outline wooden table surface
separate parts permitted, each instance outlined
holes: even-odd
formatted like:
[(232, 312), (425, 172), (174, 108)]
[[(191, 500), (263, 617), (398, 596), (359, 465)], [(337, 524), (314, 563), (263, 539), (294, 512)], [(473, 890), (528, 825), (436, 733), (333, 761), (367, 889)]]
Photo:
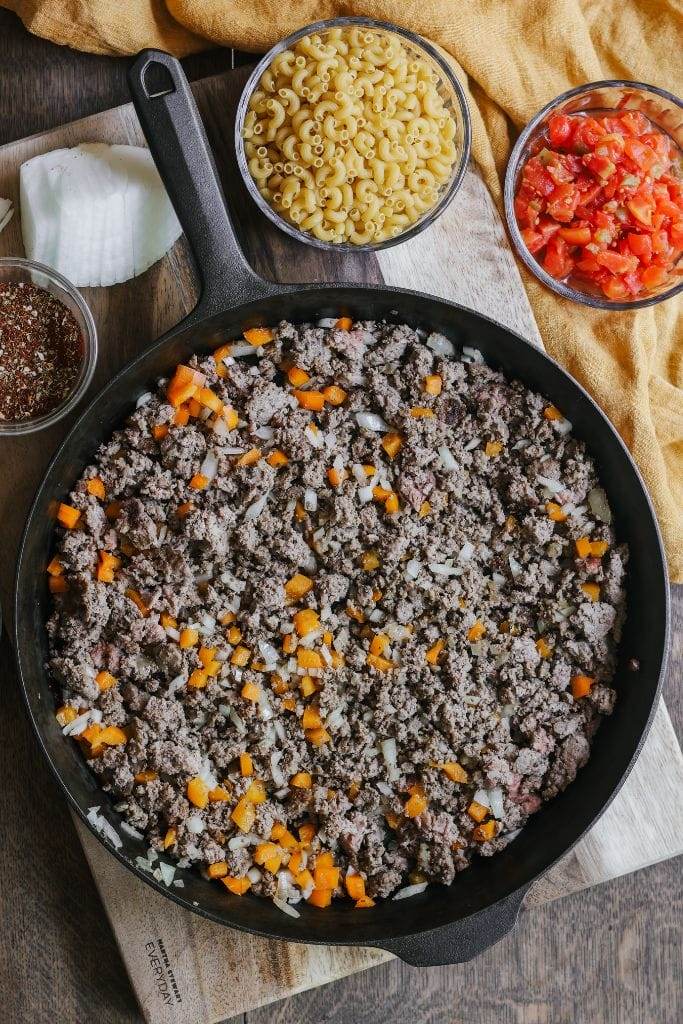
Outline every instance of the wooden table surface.
[[(683, 885), (680, 861), (670, 861), (523, 915), (516, 932), (470, 965), (417, 971), (397, 961), (244, 1016), (244, 1024), (386, 1024), (625, 1024), (673, 1024), (683, 1019), (683, 987), (680, 970), (680, 950), (683, 939)], [(39, 755), (21, 708), (9, 644), (4, 636), (0, 650), (0, 779), (0, 1019), (3, 1024), (129, 1024), (142, 1021), (66, 807)], [(80, 55), (29, 36), (14, 16), (0, 10), (0, 144), (126, 101), (125, 60)], [(683, 700), (678, 688), (683, 662), (683, 588), (674, 588), (674, 649), (664, 695), (680, 739), (683, 732)], [(191, 79), (230, 68), (230, 53), (215, 51), (185, 61)]]

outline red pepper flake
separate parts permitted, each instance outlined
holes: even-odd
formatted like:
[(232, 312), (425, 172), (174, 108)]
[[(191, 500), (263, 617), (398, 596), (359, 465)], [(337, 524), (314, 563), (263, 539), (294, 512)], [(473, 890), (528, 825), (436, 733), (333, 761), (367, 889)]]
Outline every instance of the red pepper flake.
[(75, 387), (84, 358), (84, 346), (82, 332), (72, 313), (61, 301), (44, 289), (25, 283), (2, 283), (0, 287), (0, 421), (19, 422), (45, 415), (64, 401)]

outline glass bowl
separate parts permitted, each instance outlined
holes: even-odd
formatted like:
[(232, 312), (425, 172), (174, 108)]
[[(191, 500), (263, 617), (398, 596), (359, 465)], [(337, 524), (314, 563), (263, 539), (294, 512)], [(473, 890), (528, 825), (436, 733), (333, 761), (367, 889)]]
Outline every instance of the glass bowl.
[(63, 276), (45, 265), (17, 257), (1, 257), (0, 262), (0, 284), (32, 284), (45, 290), (53, 295), (67, 307), (74, 317), (80, 329), (83, 340), (83, 356), (79, 374), (72, 390), (63, 402), (40, 416), (16, 422), (0, 421), (0, 436), (15, 436), (27, 434), (51, 426), (72, 410), (83, 396), (91, 382), (95, 367), (97, 354), (97, 332), (91, 312), (79, 291)]
[[(393, 246), (414, 236), (435, 221), (455, 196), (464, 176), (469, 158), (471, 143), (471, 118), (463, 90), (447, 63), (431, 45), (420, 37), (391, 23), (360, 17), (346, 17), (317, 22), (307, 26), (279, 42), (265, 55), (254, 69), (243, 89), (237, 111), (235, 125), (235, 146), (239, 168), (246, 187), (254, 201), (265, 216), (279, 228), (300, 241), (328, 251), (345, 252), (373, 251)], [(244, 146), (243, 129), (250, 99), (262, 75), (276, 56), (296, 43), (306, 35), (323, 34), (330, 29), (354, 25), (380, 30), (400, 37), (405, 48), (425, 60), (433, 69), (438, 78), (438, 91), (456, 122), (456, 143), (459, 155), (454, 164), (448, 182), (441, 186), (440, 194), (434, 206), (424, 212), (419, 219), (395, 236), (380, 241), (363, 244), (324, 241), (288, 221), (263, 198), (249, 170)]]
[[(645, 307), (658, 303), (683, 291), (683, 276), (670, 277), (657, 288), (630, 300), (610, 300), (592, 284), (574, 279), (560, 280), (548, 274), (529, 251), (523, 241), (514, 210), (514, 199), (523, 167), (535, 150), (545, 132), (549, 118), (554, 114), (593, 113), (606, 113), (617, 110), (639, 110), (672, 139), (683, 155), (683, 101), (664, 90), (642, 83), (624, 80), (606, 80), (577, 87), (564, 93), (546, 105), (525, 127), (513, 148), (506, 171), (504, 191), (505, 211), (509, 232), (520, 259), (539, 280), (556, 293), (571, 300), (596, 308), (615, 310), (627, 310)], [(675, 266), (680, 269), (681, 257)]]

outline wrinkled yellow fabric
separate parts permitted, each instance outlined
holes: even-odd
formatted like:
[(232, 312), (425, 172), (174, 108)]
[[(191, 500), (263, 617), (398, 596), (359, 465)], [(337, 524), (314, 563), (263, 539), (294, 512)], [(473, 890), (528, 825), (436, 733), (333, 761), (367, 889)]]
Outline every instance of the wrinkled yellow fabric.
[[(0, 0), (0, 4), (15, 10), (32, 32), (78, 49), (107, 54), (129, 54), (149, 45), (184, 55), (217, 43), (259, 53), (304, 24), (339, 15), (364, 15), (395, 22), (432, 40), (445, 51), (467, 92), (473, 116), (473, 153), (496, 200), (500, 204), (502, 177), (513, 136), (547, 101), (570, 87), (591, 80), (620, 77), (653, 83), (679, 95), (683, 94), (683, 3), (679, 0), (399, 0), (165, 0)], [(597, 312), (560, 300), (524, 272), (524, 281), (547, 349), (596, 397), (631, 449), (649, 488), (664, 536), (672, 579), (683, 582), (683, 302), (680, 297), (651, 308), (630, 313)]]

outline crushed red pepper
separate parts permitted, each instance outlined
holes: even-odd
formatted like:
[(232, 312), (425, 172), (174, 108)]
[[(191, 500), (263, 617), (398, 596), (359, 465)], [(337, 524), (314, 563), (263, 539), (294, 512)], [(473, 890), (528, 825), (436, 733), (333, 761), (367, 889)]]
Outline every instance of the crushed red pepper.
[(84, 354), (84, 344), (81, 330), (73, 314), (60, 300), (44, 289), (28, 283), (0, 283), (0, 422), (20, 422), (44, 415), (62, 403), (72, 391), (77, 381)]

